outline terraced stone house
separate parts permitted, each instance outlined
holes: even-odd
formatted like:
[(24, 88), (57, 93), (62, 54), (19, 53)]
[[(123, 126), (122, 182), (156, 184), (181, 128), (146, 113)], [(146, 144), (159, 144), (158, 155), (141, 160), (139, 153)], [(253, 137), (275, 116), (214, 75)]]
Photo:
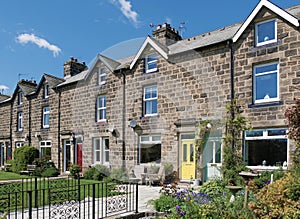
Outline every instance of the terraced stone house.
[[(62, 172), (67, 172), (71, 163), (78, 163), (85, 169), (94, 164), (103, 164), (111, 167), (124, 166), (129, 169), (136, 165), (161, 165), (172, 162), (181, 180), (201, 178), (203, 182), (220, 175), (220, 167), (222, 163), (222, 142), (223, 130), (210, 125), (206, 127), (213, 130), (202, 150), (199, 160), (195, 153), (195, 139), (199, 138), (197, 131), (200, 123), (204, 121), (222, 121), (226, 115), (226, 106), (234, 97), (238, 102), (244, 115), (252, 124), (252, 129), (244, 132), (243, 141), (243, 160), (252, 169), (274, 169), (291, 165), (295, 145), (287, 136), (287, 127), (284, 116), (285, 109), (293, 104), (293, 100), (300, 97), (299, 87), (300, 67), (300, 34), (299, 30), (300, 4), (285, 10), (266, 0), (261, 0), (243, 22), (185, 39), (181, 38), (177, 31), (168, 24), (158, 25), (152, 37), (147, 36), (139, 50), (134, 56), (116, 60), (98, 53), (90, 68), (73, 58), (65, 63), (64, 78), (59, 78), (44, 74), (39, 84), (20, 80), (12, 97), (1, 96), (0, 110), (1, 128), (0, 126), (1, 166), (10, 158), (14, 148), (27, 144), (38, 146), (41, 156), (48, 154)], [(196, 166), (201, 167), (198, 172)]]

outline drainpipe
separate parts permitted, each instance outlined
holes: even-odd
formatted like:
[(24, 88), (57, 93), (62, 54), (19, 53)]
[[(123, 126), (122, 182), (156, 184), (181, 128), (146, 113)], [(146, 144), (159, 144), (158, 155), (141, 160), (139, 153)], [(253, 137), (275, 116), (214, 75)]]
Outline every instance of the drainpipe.
[(32, 131), (31, 128), (32, 130), (31, 122), (31, 118), (32, 104), (32, 100), (29, 96), (30, 100), (29, 98), (29, 127), (28, 138), (28, 142), (30, 146), (32, 142), (31, 139), (31, 135)]
[[(230, 53), (230, 73), (231, 91), (231, 103), (232, 105), (235, 97), (234, 88), (234, 55), (233, 44), (232, 40), (229, 40), (228, 42)], [(232, 145), (232, 149), (236, 148), (235, 147), (235, 143), (234, 139), (235, 135), (235, 131), (236, 130), (232, 129), (232, 138), (233, 136)], [(231, 107), (231, 119), (233, 120), (235, 118), (235, 114), (234, 109), (235, 108)]]
[(13, 145), (12, 140), (13, 142), (12, 137), (12, 132), (13, 126), (12, 128), (13, 124), (13, 102), (14, 101), (10, 100), (11, 101), (10, 116), (10, 144), (11, 150), (12, 152)]
[(61, 140), (60, 135), (61, 121), (60, 123), (61, 119), (61, 91), (58, 91), (58, 133), (57, 131), (58, 139), (58, 169), (60, 173), (61, 171)]
[(126, 127), (126, 92), (125, 94), (126, 90), (126, 72), (122, 71), (121, 70), (123, 82), (122, 87), (123, 94), (122, 97), (123, 101), (122, 99), (122, 166), (125, 170), (126, 168), (126, 129), (125, 131)]

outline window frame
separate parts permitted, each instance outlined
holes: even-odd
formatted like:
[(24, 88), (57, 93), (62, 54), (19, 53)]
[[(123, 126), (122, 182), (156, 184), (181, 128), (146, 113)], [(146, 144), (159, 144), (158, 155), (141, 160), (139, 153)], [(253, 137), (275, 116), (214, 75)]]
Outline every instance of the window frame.
[[(156, 72), (158, 70), (157, 65), (158, 62), (157, 55), (156, 53), (152, 53), (145, 56), (145, 73), (149, 73)], [(155, 67), (153, 68), (149, 68), (149, 65), (153, 65), (151, 64), (155, 63)], [(147, 60), (151, 58), (149, 57), (154, 57), (154, 60), (149, 60), (151, 61)]]
[(21, 111), (19, 111), (17, 115), (18, 119), (17, 117), (17, 131), (21, 132), (22, 130), (23, 132), (23, 112)]
[[(105, 67), (101, 68), (98, 68), (98, 84), (101, 85), (105, 84), (106, 82), (106, 71), (107, 71)], [(104, 80), (101, 79), (104, 77)]]
[[(289, 155), (289, 140), (287, 132), (288, 132), (288, 128), (282, 127), (284, 128), (268, 128), (262, 129), (246, 130), (244, 133), (243, 155), (243, 160), (246, 164), (248, 167), (248, 160), (246, 160), (248, 157), (248, 150), (246, 154), (246, 141), (250, 141), (269, 140), (285, 140), (287, 141), (287, 145), (286, 152), (287, 156), (285, 161), (288, 163), (290, 158)], [(271, 135), (270, 136), (269, 131), (274, 131), (276, 130), (281, 131), (285, 131), (285, 134), (279, 135)], [(255, 135), (251, 136), (247, 136), (247, 133), (250, 133), (251, 132)]]
[[(107, 118), (106, 113), (107, 106), (107, 102), (106, 99), (107, 101), (106, 95), (101, 95), (97, 97), (97, 101), (96, 105), (97, 104), (96, 108), (97, 112), (97, 122), (101, 122), (106, 121)], [(100, 106), (100, 104), (102, 101), (103, 106)], [(101, 98), (104, 98), (104, 100), (101, 100)], [(103, 118), (100, 117), (103, 116)]]
[[(279, 101), (279, 94), (280, 90), (279, 83), (279, 62), (275, 61), (277, 62), (272, 62), (263, 64), (255, 65), (253, 67), (253, 103), (255, 104), (262, 103), (266, 103), (270, 102)], [(267, 98), (266, 97), (268, 94), (267, 92), (264, 99), (257, 99), (257, 85), (256, 87), (257, 78), (258, 76), (269, 75), (276, 73), (276, 87), (277, 85), (276, 93), (276, 97), (270, 98), (271, 97)], [(276, 63), (277, 69), (275, 70), (262, 72), (260, 73), (256, 73), (258, 68), (268, 66), (275, 65)]]
[[(142, 145), (150, 145), (154, 146), (155, 145), (160, 144), (160, 150), (162, 149), (162, 138), (161, 134), (149, 134), (147, 135), (143, 135), (139, 136), (138, 153), (138, 163), (140, 164), (144, 164), (151, 163), (154, 161), (146, 162), (142, 162), (141, 157), (142, 159), (142, 154), (141, 149), (142, 151)], [(162, 152), (160, 151), (160, 162), (162, 157)], [(155, 136), (157, 138), (159, 138), (159, 140), (154, 140)], [(148, 138), (148, 140), (143, 140), (143, 138)]]
[(24, 92), (20, 91), (18, 93), (18, 106), (24, 105), (23, 104), (23, 93)]
[[(98, 138), (93, 138), (93, 162), (94, 164), (98, 164), (109, 165), (110, 155), (110, 146), (109, 137), (96, 137)], [(99, 149), (96, 148), (96, 144), (97, 140), (99, 144)], [(108, 140), (108, 150), (106, 147), (106, 143)], [(108, 153), (108, 161), (107, 158), (107, 151)], [(97, 158), (98, 156), (100, 160), (97, 160)], [(99, 153), (97, 157), (96, 153)]]
[[(50, 107), (48, 106), (44, 106), (42, 109), (42, 128), (49, 128), (50, 126)], [(44, 110), (49, 109), (46, 111)], [(49, 121), (48, 122), (48, 123), (45, 122)], [(47, 119), (48, 116), (48, 121)]]
[[(261, 46), (272, 43), (277, 42), (277, 21), (274, 17), (274, 19), (271, 19), (259, 22), (255, 24), (255, 45), (258, 46), (256, 47)], [(263, 42), (259, 42), (259, 25), (261, 25), (269, 22), (274, 22), (274, 39), (262, 41)]]
[(49, 93), (49, 84), (47, 83), (46, 82), (43, 86), (43, 99), (48, 99), (50, 94)]
[(42, 148), (50, 148), (50, 159), (51, 161), (52, 153), (52, 141), (50, 140), (44, 140), (39, 142), (40, 150), (40, 158), (42, 158), (44, 156), (42, 152)]
[[(143, 115), (146, 117), (150, 116), (154, 116), (158, 115), (158, 86), (156, 85), (148, 85), (150, 86), (145, 86), (143, 89)], [(151, 106), (151, 112), (149, 113), (147, 113), (147, 106), (146, 108), (147, 103), (152, 102), (156, 101), (156, 113), (153, 113), (152, 108)], [(151, 89), (151, 93), (153, 92), (152, 89), (154, 87), (155, 87), (156, 93), (156, 97), (154, 97), (146, 98), (146, 89)]]

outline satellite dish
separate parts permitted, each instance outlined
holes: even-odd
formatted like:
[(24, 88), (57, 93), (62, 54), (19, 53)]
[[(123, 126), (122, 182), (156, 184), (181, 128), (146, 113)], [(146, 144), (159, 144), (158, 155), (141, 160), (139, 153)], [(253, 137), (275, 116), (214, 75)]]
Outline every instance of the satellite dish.
[(134, 120), (131, 120), (130, 122), (130, 126), (131, 128), (135, 128), (137, 124), (138, 123)]
[(114, 130), (114, 125), (110, 125), (108, 131), (112, 133)]

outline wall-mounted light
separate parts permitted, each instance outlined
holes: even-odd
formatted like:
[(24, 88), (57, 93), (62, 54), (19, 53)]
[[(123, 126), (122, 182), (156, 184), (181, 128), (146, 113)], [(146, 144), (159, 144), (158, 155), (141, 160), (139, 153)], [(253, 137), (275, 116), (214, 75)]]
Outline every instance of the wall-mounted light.
[(108, 131), (112, 133), (112, 136), (116, 137), (116, 138), (120, 136), (120, 135), (117, 129), (114, 128), (114, 125), (110, 125), (108, 129)]

